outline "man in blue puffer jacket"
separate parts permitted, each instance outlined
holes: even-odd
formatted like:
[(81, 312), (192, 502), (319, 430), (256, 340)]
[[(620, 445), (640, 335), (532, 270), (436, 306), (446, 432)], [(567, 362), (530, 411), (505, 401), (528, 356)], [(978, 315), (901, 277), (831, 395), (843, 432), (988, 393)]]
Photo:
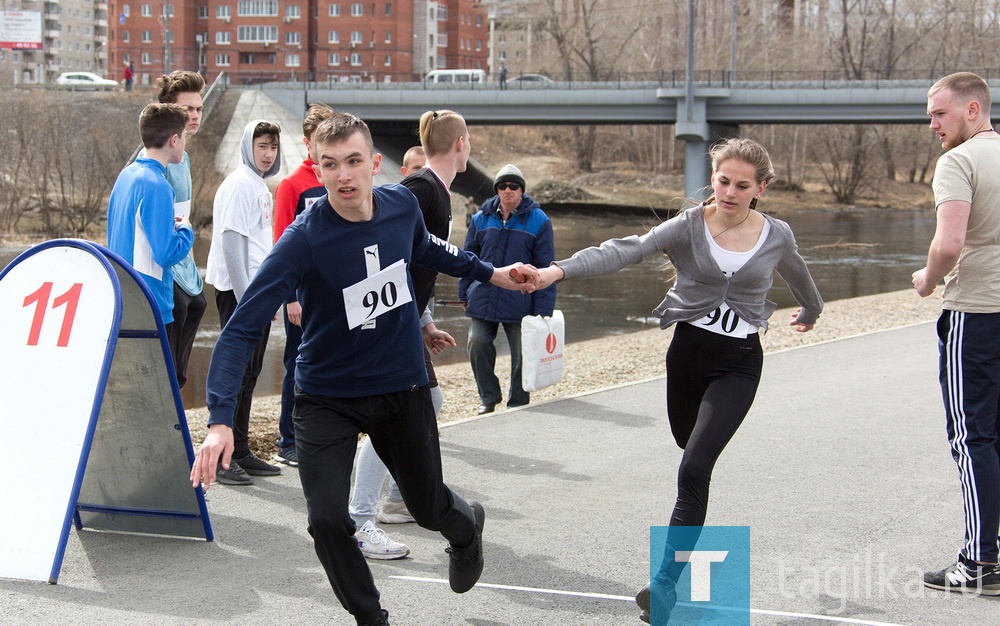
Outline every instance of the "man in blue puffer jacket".
[[(527, 315), (552, 316), (556, 297), (555, 285), (534, 293), (504, 291), (488, 284), (462, 279), (459, 284), (458, 299), (463, 302), (471, 322), (468, 337), (468, 351), (481, 402), (478, 411), (480, 415), (493, 412), (502, 399), (499, 381), (495, 373), (496, 349), (494, 343), (499, 325), (503, 325), (511, 353), (511, 379), (507, 407), (527, 406), (531, 395), (523, 389), (521, 377), (521, 319)], [(516, 166), (509, 164), (499, 170), (494, 183), (495, 196), (486, 201), (472, 219), (465, 242), (465, 249), (500, 267), (517, 261), (545, 268), (555, 260), (553, 230), (551, 222), (535, 200), (526, 194), (524, 177)]]

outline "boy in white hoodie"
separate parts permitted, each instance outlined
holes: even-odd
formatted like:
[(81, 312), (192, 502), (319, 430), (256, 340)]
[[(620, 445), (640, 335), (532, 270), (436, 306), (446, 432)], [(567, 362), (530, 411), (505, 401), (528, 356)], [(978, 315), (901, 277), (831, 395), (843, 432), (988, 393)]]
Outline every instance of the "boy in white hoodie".
[[(241, 165), (227, 177), (217, 190), (213, 208), (213, 232), (205, 280), (216, 288), (216, 301), (222, 328), (228, 322), (261, 263), (272, 247), (273, 196), (263, 180), (278, 173), (280, 166), (280, 129), (276, 124), (256, 119), (244, 128), (241, 140)], [(269, 332), (264, 332), (254, 349), (250, 363), (244, 374), (234, 421), (235, 450), (229, 470), (218, 467), (218, 482), (231, 485), (253, 485), (251, 475), (271, 476), (280, 474), (280, 467), (261, 461), (249, 448), (249, 423), (253, 392), (261, 370)]]

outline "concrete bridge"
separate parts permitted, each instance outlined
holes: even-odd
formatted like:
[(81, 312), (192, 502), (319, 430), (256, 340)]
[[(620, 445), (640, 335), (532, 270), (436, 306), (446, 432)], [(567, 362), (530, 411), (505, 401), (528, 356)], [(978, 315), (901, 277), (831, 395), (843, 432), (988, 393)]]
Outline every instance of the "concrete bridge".
[[(494, 125), (674, 124), (677, 137), (685, 142), (685, 194), (693, 198), (711, 175), (706, 153), (710, 144), (719, 138), (736, 134), (742, 124), (926, 124), (926, 93), (933, 79), (918, 80), (878, 81), (772, 81), (730, 82), (723, 86), (704, 84), (662, 86), (656, 82), (558, 83), (533, 88), (500, 90), (491, 85), (473, 88), (431, 87), (418, 83), (381, 84), (269, 83), (256, 87), (301, 119), (309, 102), (324, 102), (339, 110), (354, 112), (368, 122), (382, 149), (392, 153), (416, 144), (416, 126), (420, 115), (427, 110), (446, 108), (460, 112), (471, 125)], [(488, 172), (475, 177), (456, 180), (460, 192), (479, 197), (488, 186)], [(994, 98), (1000, 96), (1000, 87), (995, 87)]]

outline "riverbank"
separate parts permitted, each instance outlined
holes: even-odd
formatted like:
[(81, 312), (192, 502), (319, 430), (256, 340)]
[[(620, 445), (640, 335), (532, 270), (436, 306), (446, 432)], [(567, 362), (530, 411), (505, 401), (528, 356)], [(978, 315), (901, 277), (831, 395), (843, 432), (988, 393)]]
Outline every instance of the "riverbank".
[[(673, 328), (664, 331), (652, 329), (569, 344), (565, 352), (567, 369), (562, 382), (532, 394), (533, 404), (664, 375), (664, 356)], [(910, 289), (888, 293), (830, 302), (813, 331), (800, 334), (787, 325), (795, 309), (780, 309), (771, 317), (771, 329), (761, 339), (766, 353), (935, 320), (940, 312), (940, 299), (937, 294), (922, 299)], [(474, 417), (479, 402), (469, 365), (464, 362), (435, 368), (445, 399), (439, 422), (443, 424)], [(251, 427), (251, 446), (259, 457), (269, 459), (276, 453), (277, 424), (280, 396), (254, 398)], [(204, 438), (207, 409), (200, 408), (187, 411), (188, 422), (196, 448)], [(502, 381), (509, 380), (509, 358), (500, 355), (496, 372)]]

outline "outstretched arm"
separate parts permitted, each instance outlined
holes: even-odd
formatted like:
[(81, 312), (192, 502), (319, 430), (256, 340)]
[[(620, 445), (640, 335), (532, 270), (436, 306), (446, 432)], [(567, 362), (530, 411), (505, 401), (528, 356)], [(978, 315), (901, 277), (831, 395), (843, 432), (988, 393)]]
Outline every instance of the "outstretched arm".
[(565, 271), (556, 264), (553, 264), (548, 267), (538, 270), (538, 282), (536, 288), (539, 290), (544, 289), (557, 282), (564, 279), (565, 275)]
[(292, 235), (281, 240), (264, 260), (230, 320), (220, 334), (213, 351), (206, 383), (206, 398), (209, 411), (209, 431), (198, 451), (190, 475), (193, 486), (200, 484), (207, 490), (215, 480), (218, 463), (227, 469), (233, 453), (232, 423), (242, 379), (254, 347), (281, 303), (300, 283), (309, 262), (311, 251), (303, 240)]
[(656, 226), (644, 235), (610, 239), (595, 247), (590, 247), (574, 253), (571, 258), (554, 262), (552, 266), (540, 270), (540, 282), (536, 285), (536, 289), (543, 289), (557, 281), (565, 279), (604, 276), (618, 271), (630, 265), (640, 263), (646, 256), (668, 252), (670, 241), (685, 233), (683, 224), (679, 225), (678, 218), (674, 218)]

